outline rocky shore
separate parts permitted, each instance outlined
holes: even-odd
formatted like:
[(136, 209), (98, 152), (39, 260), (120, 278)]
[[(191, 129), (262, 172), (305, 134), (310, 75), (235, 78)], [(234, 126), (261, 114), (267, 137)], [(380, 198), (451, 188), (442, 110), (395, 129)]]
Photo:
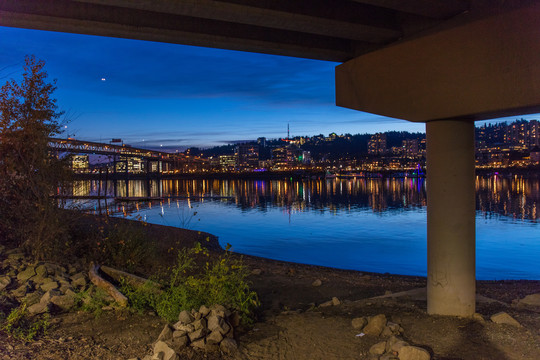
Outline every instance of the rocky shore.
[[(152, 313), (135, 313), (115, 304), (114, 299), (105, 297), (98, 316), (80, 310), (80, 304), (90, 300), (96, 290), (89, 278), (86, 264), (61, 265), (47, 262), (29, 262), (19, 250), (0, 247), (0, 309), (6, 309), (25, 302), (30, 313), (37, 315), (46, 311), (50, 314), (50, 327), (47, 333), (36, 341), (24, 342), (0, 332), (0, 359), (286, 359), (335, 359), (422, 360), (475, 359), (527, 360), (540, 358), (540, 281), (477, 281), (478, 298), (477, 313), (473, 318), (463, 318), (426, 315), (425, 297), (422, 291), (426, 278), (385, 274), (365, 273), (283, 262), (248, 256), (243, 257), (244, 263), (252, 269), (251, 282), (262, 303), (257, 322), (250, 328), (237, 327), (234, 313), (213, 304), (179, 315), (178, 322), (169, 324)], [(177, 229), (160, 227), (158, 232), (163, 240), (160, 246), (165, 249), (178, 244), (175, 236)], [(183, 244), (189, 244), (189, 236), (200, 237), (198, 233), (182, 230)]]

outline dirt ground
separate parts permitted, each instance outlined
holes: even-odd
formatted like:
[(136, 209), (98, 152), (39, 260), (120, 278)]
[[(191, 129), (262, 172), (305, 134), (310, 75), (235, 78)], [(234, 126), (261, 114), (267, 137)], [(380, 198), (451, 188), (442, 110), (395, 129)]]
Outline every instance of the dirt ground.
[[(258, 293), (262, 304), (257, 321), (252, 328), (237, 332), (238, 351), (232, 356), (215, 353), (205, 353), (188, 348), (181, 355), (181, 359), (289, 359), (293, 360), (340, 359), (367, 359), (369, 348), (382, 339), (371, 336), (358, 336), (360, 332), (352, 327), (351, 320), (356, 317), (383, 314), (390, 320), (401, 325), (404, 329), (403, 340), (429, 351), (433, 359), (448, 360), (466, 359), (477, 360), (529, 360), (540, 359), (540, 312), (513, 306), (512, 301), (540, 291), (540, 281), (477, 281), (478, 294), (497, 301), (477, 303), (477, 311), (486, 321), (452, 317), (426, 315), (426, 301), (420, 296), (373, 298), (377, 296), (425, 287), (426, 278), (348, 271), (276, 261), (248, 256), (243, 260), (252, 269), (260, 269), (260, 274), (250, 276), (253, 287)], [(111, 310), (98, 317), (82, 312), (74, 312), (54, 315), (51, 320), (52, 326), (47, 335), (32, 343), (25, 343), (11, 338), (0, 332), (0, 360), (16, 359), (130, 359), (150, 354), (152, 345), (164, 326), (164, 321), (153, 314), (138, 315), (125, 310)], [(492, 323), (488, 317), (503, 310), (522, 324), (520, 328)], [(324, 307), (317, 306), (335, 297), (341, 301), (341, 305)], [(312, 286), (315, 279), (321, 279), (322, 286)], [(184, 238), (190, 238), (189, 232), (182, 232)], [(178, 242), (174, 245), (184, 245), (189, 240)], [(165, 229), (160, 233), (178, 231)]]

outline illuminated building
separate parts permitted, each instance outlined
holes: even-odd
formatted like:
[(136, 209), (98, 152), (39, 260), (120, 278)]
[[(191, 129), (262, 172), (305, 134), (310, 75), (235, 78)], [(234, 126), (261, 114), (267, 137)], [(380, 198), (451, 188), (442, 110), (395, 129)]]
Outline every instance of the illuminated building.
[(385, 133), (375, 133), (371, 138), (368, 143), (368, 153), (374, 155), (380, 155), (386, 153), (387, 149), (387, 138)]
[(76, 172), (84, 172), (88, 171), (89, 167), (89, 156), (87, 155), (73, 155), (72, 159), (71, 160), (71, 165), (72, 169)]
[(243, 144), (239, 144), (236, 149), (237, 163), (240, 168), (245, 169), (250, 169), (258, 167), (259, 155), (259, 145)]

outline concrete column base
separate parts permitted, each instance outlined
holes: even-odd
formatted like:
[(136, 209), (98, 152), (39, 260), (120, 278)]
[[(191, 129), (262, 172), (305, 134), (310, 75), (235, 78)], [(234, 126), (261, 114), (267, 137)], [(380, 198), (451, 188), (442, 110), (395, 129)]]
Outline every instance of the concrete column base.
[(475, 311), (475, 194), (474, 121), (442, 120), (426, 123), (427, 145), (427, 235), (428, 263), (427, 310), (429, 314), (464, 316), (472, 316)]

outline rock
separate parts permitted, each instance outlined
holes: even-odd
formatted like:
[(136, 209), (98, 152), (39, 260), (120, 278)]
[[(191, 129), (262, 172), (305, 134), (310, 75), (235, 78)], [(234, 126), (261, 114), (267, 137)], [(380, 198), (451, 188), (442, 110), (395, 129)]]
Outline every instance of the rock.
[(0, 279), (0, 291), (4, 290), (4, 289), (10, 285), (12, 281), (11, 277), (7, 276), (1, 276)]
[(186, 331), (179, 330), (175, 330), (174, 332), (173, 330), (172, 337), (173, 339), (176, 338), (188, 335)]
[(181, 350), (187, 346), (189, 342), (189, 340), (187, 336), (185, 334), (184, 336), (176, 337), (173, 336), (173, 339), (169, 341), (171, 348), (172, 348), (177, 352)]
[(333, 297), (332, 300), (332, 304), (335, 306), (337, 306), (341, 304), (341, 302), (337, 297)]
[(218, 344), (223, 340), (223, 336), (218, 330), (211, 332), (206, 338), (206, 342), (210, 344)]
[(207, 329), (203, 328), (200, 329), (195, 331), (188, 334), (188, 336), (191, 342), (193, 342), (204, 337), (207, 333), (208, 332)]
[(328, 300), (330, 301), (327, 301), (323, 303), (320, 304), (319, 307), (327, 307), (332, 306), (334, 305), (332, 300)]
[(382, 355), (381, 355), (378, 360), (401, 360), (393, 354), (391, 353), (387, 353)]
[(204, 338), (200, 338), (200, 339), (193, 341), (192, 341), (190, 345), (195, 348), (201, 349), (205, 349), (206, 345), (205, 339)]
[(315, 279), (317, 280), (313, 281), (312, 286), (317, 287), (321, 286), (322, 285), (322, 281), (319, 279)]
[(23, 302), (27, 304), (29, 306), (37, 303), (40, 302), (43, 292), (39, 291), (37, 291), (29, 293), (24, 297)]
[(391, 329), (387, 326), (386, 325), (380, 335), (382, 337), (386, 338), (392, 336), (394, 334)]
[(54, 289), (47, 291), (42, 297), (39, 302), (50, 302), (51, 298), (54, 296), (61, 296), (61, 295), (60, 291), (56, 289)]
[(201, 306), (198, 312), (204, 317), (205, 317), (210, 313), (210, 309), (204, 305), (201, 305)]
[(49, 311), (50, 307), (50, 303), (46, 302), (39, 302), (32, 305), (27, 308), (30, 313), (33, 314), (41, 314), (46, 312)]
[(364, 317), (360, 317), (352, 319), (351, 324), (352, 322), (352, 327), (355, 329), (360, 330), (368, 323), (367, 319)]
[(42, 289), (45, 293), (46, 292), (50, 290), (57, 289), (59, 288), (59, 284), (55, 281), (50, 281), (52, 282), (43, 283), (45, 284), (40, 285), (41, 291)]
[(207, 327), (207, 323), (206, 319), (202, 318), (200, 319), (195, 321), (190, 325), (193, 325), (195, 330), (204, 329), (202, 328), (206, 329)]
[(382, 355), (385, 351), (386, 346), (386, 342), (379, 342), (370, 347), (369, 352), (370, 354), (377, 355)]
[(207, 352), (215, 352), (219, 351), (219, 344), (211, 344), (207, 342), (204, 349)]
[(230, 355), (234, 353), (237, 350), (238, 346), (235, 340), (230, 338), (224, 338), (220, 344), (220, 348), (225, 354), (229, 354)]
[(431, 357), (428, 351), (422, 348), (417, 347), (413, 346), (404, 346), (399, 353), (399, 359), (402, 360), (429, 360), (432, 358)]
[(485, 320), (482, 315), (478, 313), (474, 313), (472, 317), (473, 320), (477, 321), (482, 323), (486, 321)]
[(363, 332), (367, 335), (379, 336), (382, 332), (387, 322), (386, 317), (383, 313), (378, 315), (374, 316), (369, 320), (367, 325), (363, 328)]
[(400, 339), (395, 336), (391, 336), (386, 342), (386, 345), (385, 352), (399, 352), (403, 346), (407, 346), (410, 345), (406, 342)]
[(12, 294), (17, 297), (21, 298), (33, 290), (33, 288), (32, 284), (28, 283), (22, 285), (16, 289), (12, 291)]
[(62, 295), (58, 296), (52, 296), (50, 300), (50, 302), (62, 309), (64, 310), (68, 310), (72, 308), (75, 304), (75, 297), (74, 297), (70, 295)]
[(186, 310), (182, 311), (181, 311), (179, 315), (179, 321), (183, 324), (190, 324), (194, 319), (194, 317)]
[(240, 325), (241, 321), (241, 317), (239, 312), (235, 311), (229, 318), (229, 321), (232, 327), (237, 327)]
[(178, 360), (178, 356), (175, 351), (171, 348), (170, 348), (168, 344), (162, 341), (157, 341), (154, 346), (154, 354), (152, 358), (152, 359), (173, 360)]
[(173, 337), (173, 330), (169, 324), (166, 324), (164, 327), (157, 340), (160, 341), (164, 341), (171, 340)]
[(38, 277), (44, 278), (48, 276), (49, 274), (49, 273), (46, 266), (43, 263), (35, 268), (35, 272)]
[(400, 325), (396, 323), (388, 321), (386, 326), (390, 329), (393, 334), (399, 334), (400, 332)]
[(208, 318), (208, 330), (212, 332), (214, 331), (218, 331), (223, 335), (227, 334), (231, 328), (229, 324), (226, 322), (224, 318), (218, 316), (212, 315), (211, 314)]
[(260, 275), (262, 274), (262, 270), (260, 269), (253, 269), (251, 273), (253, 275)]
[(20, 251), (17, 250), (19, 249), (13, 249), (16, 251), (9, 253), (8, 258), (9, 259), (15, 260), (19, 261), (24, 259), (25, 257), (24, 253)]
[(500, 312), (491, 316), (491, 321), (498, 324), (506, 324), (517, 327), (522, 327), (521, 324), (505, 312)]
[(210, 314), (213, 315), (218, 316), (225, 319), (227, 310), (224, 306), (217, 304), (210, 306), (211, 312)]
[(69, 292), (69, 291), (74, 292), (75, 289), (70, 285), (68, 283), (68, 285), (60, 283), (61, 285), (59, 289), (61, 293), (64, 293), (62, 294)]
[(86, 286), (87, 286), (88, 282), (85, 275), (82, 273), (77, 273), (71, 277), (71, 285), (76, 287), (78, 288), (82, 288)]
[(192, 332), (195, 330), (193, 325), (191, 324), (185, 324), (181, 322), (183, 321), (180, 321), (173, 325), (174, 329), (188, 333)]
[(36, 275), (35, 267), (31, 266), (29, 266), (23, 271), (18, 273), (17, 275), (17, 279), (22, 282), (26, 281), (27, 280)]
[(540, 307), (540, 293), (535, 293), (537, 294), (533, 294), (525, 296), (524, 298), (518, 301), (518, 305), (521, 306), (525, 305), (526, 306), (531, 306)]
[(49, 277), (43, 277), (45, 278), (41, 278), (41, 283), (42, 285), (45, 284), (52, 282), (56, 282), (53, 278)]

